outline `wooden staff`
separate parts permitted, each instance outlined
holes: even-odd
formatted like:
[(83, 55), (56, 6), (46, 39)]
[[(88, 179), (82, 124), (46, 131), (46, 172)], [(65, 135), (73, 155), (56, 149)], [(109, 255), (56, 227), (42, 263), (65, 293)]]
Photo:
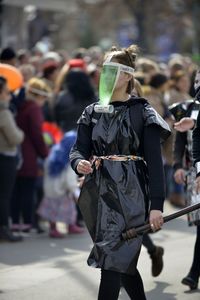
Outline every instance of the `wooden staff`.
[[(123, 233), (122, 234), (122, 238), (125, 240), (131, 239), (135, 237), (139, 234), (147, 233), (151, 231), (151, 227), (149, 223), (144, 225), (143, 225), (136, 228), (132, 228)], [(168, 222), (174, 219), (184, 215), (198, 209), (200, 209), (200, 202), (182, 209), (174, 213), (164, 217), (164, 219), (163, 217), (164, 223)]]

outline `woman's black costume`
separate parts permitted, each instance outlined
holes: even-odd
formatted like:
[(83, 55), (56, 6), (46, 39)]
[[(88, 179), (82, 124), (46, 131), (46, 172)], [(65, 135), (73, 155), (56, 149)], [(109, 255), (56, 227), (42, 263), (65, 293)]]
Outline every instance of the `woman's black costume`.
[[(169, 127), (165, 122), (148, 103), (145, 99), (132, 97), (128, 101), (124, 102), (117, 101), (112, 103), (115, 111), (111, 114), (98, 114), (94, 112), (94, 104), (87, 107), (78, 121), (78, 136), (77, 141), (71, 152), (71, 159), (72, 167), (76, 170), (77, 163), (82, 159), (89, 160), (92, 156), (94, 169), (92, 174), (86, 175), (79, 200), (79, 205), (88, 229), (94, 243), (94, 246), (88, 259), (88, 265), (96, 267), (134, 275), (142, 242), (142, 236), (138, 236), (137, 238), (127, 241), (122, 240), (121, 235), (127, 229), (138, 226), (144, 223), (148, 215), (149, 209), (155, 209), (162, 210), (164, 198), (164, 184), (162, 164), (159, 141), (160, 137), (164, 139), (170, 134)], [(155, 153), (151, 153), (151, 149), (155, 149)], [(112, 157), (116, 155), (116, 160)]]

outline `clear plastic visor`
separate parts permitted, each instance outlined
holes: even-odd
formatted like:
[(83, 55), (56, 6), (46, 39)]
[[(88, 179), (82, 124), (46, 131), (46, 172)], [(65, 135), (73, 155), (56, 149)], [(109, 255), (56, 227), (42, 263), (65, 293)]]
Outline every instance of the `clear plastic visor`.
[(111, 99), (112, 95), (117, 83), (120, 73), (121, 72), (125, 72), (132, 75), (132, 77), (134, 73), (134, 69), (128, 66), (119, 63), (111, 62), (104, 62), (102, 70), (100, 75), (99, 90), (99, 102), (104, 105), (108, 105)]

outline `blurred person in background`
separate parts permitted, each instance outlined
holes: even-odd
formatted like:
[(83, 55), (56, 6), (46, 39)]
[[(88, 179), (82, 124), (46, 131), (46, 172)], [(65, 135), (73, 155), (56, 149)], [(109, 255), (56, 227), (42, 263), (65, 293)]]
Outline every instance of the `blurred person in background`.
[(62, 238), (65, 236), (60, 232), (59, 232), (56, 226), (56, 223), (59, 222), (66, 224), (67, 228), (69, 234), (79, 234), (84, 232), (84, 229), (76, 225), (76, 219), (77, 215), (75, 201), (79, 194), (79, 190), (78, 185), (77, 176), (72, 169), (69, 163), (69, 154), (70, 150), (74, 143), (76, 139), (76, 135), (75, 131), (68, 131), (64, 136), (60, 143), (54, 145), (51, 149), (48, 157), (45, 162), (44, 183), (44, 198), (38, 210), (38, 214), (43, 218), (49, 221), (50, 227), (49, 236), (53, 238)]
[(42, 74), (42, 78), (51, 88), (53, 90), (55, 89), (55, 85), (57, 77), (59, 72), (59, 68), (58, 63), (51, 61), (52, 62), (47, 62), (43, 65)]
[(42, 61), (43, 67), (46, 66), (53, 64), (57, 65), (60, 69), (62, 63), (62, 59), (59, 53), (54, 51), (49, 51), (42, 56)]
[[(185, 100), (188, 100), (192, 98), (189, 94), (190, 89), (191, 85), (191, 81), (188, 72), (185, 71), (184, 66), (183, 57), (180, 57), (183, 59), (179, 61), (175, 59), (173, 63), (175, 64), (171, 63), (171, 79), (170, 88), (168, 92), (166, 97), (167, 101), (166, 101), (169, 107), (170, 111), (174, 111), (174, 108), (178, 105), (183, 108), (184, 105), (186, 105), (185, 109), (186, 111), (189, 104), (189, 102)], [(171, 184), (173, 188), (169, 199), (171, 203), (178, 207), (183, 207), (185, 206), (185, 202), (184, 189), (183, 185), (177, 182), (175, 182)], [(180, 115), (174, 115), (176, 121), (179, 121), (181, 117), (181, 114), (179, 110)], [(173, 130), (173, 136), (175, 139), (176, 134)], [(173, 68), (174, 66), (174, 72), (172, 72)], [(181, 104), (180, 102), (182, 102), (182, 106)]]
[[(36, 184), (36, 189), (34, 205), (33, 226), (34, 230), (35, 228), (38, 234), (45, 232), (44, 231), (42, 224), (42, 218), (38, 215), (37, 211), (44, 197), (44, 190), (43, 186), (44, 178), (44, 165), (45, 161), (39, 157), (38, 162), (38, 168), (39, 170), (37, 179)], [(61, 130), (54, 122), (50, 122), (47, 121), (43, 122), (42, 128), (44, 140), (49, 150), (56, 144), (60, 142), (63, 136), (63, 132)]]
[(60, 68), (62, 68), (70, 58), (69, 55), (69, 54), (66, 49), (60, 49), (56, 52), (59, 54), (60, 60)]
[(171, 78), (171, 87), (169, 91), (169, 104), (172, 104), (178, 102), (183, 102), (183, 101), (191, 99), (191, 97), (189, 94), (191, 82), (189, 75), (184, 71), (180, 70), (180, 71), (175, 72), (173, 76)]
[(13, 189), (15, 183), (17, 164), (17, 146), (21, 144), (23, 140), (24, 136), (23, 132), (17, 126), (15, 122), (12, 114), (9, 109), (9, 103), (11, 96), (8, 88), (6, 79), (4, 77), (0, 77), (0, 240), (4, 240), (8, 241), (13, 242), (21, 240), (21, 236), (14, 236), (9, 227), (10, 203)]
[(55, 88), (55, 93), (57, 94), (63, 90), (64, 88), (65, 90), (65, 79), (70, 70), (74, 69), (77, 70), (82, 70), (82, 71), (87, 73), (87, 65), (85, 61), (81, 58), (72, 58), (74, 59), (69, 59), (67, 63), (64, 64), (59, 73), (56, 81)]
[(13, 194), (11, 207), (12, 227), (13, 230), (20, 230), (29, 231), (32, 226), (32, 221), (34, 200), (36, 180), (38, 175), (38, 166), (37, 159), (39, 157), (44, 159), (48, 153), (47, 147), (43, 139), (42, 130), (43, 115), (42, 114), (42, 108), (51, 90), (50, 89), (45, 82), (37, 78), (31, 78), (27, 84), (26, 91), (26, 96), (25, 100), (21, 105), (18, 111), (16, 119), (18, 125), (24, 132), (25, 138), (21, 146), (22, 164), (17, 173), (17, 177)]
[[(64, 83), (63, 85), (63, 89), (58, 95), (55, 103), (54, 112), (55, 119), (60, 128), (65, 132), (76, 129), (77, 125), (78, 118), (80, 117), (81, 113), (86, 106), (90, 104), (97, 99), (93, 85), (89, 76), (86, 72), (86, 63), (81, 59), (72, 59), (68, 61), (68, 65), (65, 73), (62, 74)], [(83, 223), (82, 216), (78, 207), (77, 206), (78, 214), (78, 218), (77, 222), (80, 226)]]
[(149, 102), (154, 108), (168, 124), (172, 130), (172, 134), (162, 146), (162, 151), (164, 166), (166, 181), (166, 196), (170, 203), (179, 207), (183, 207), (185, 204), (183, 186), (176, 184), (173, 178), (173, 143), (175, 132), (173, 129), (174, 120), (171, 113), (168, 108), (168, 107), (165, 103), (165, 94), (169, 92), (169, 80), (167, 76), (161, 73), (155, 73), (151, 78), (149, 84), (150, 89), (146, 92), (145, 96)]
[(35, 76), (39, 76), (37, 77), (41, 76), (42, 72), (42, 58), (39, 56), (31, 56), (29, 60), (29, 62), (35, 69)]
[(84, 60), (85, 56), (87, 56), (87, 52), (88, 52), (86, 48), (82, 47), (81, 47), (74, 49), (72, 53), (72, 59), (80, 59)]
[(175, 55), (172, 55), (169, 60), (168, 62), (169, 72), (169, 76), (172, 78), (177, 72), (182, 71), (184, 72), (185, 70), (183, 61), (182, 56), (178, 55), (179, 56)]
[(58, 63), (52, 60), (51, 60), (44, 63), (42, 72), (41, 77), (44, 82), (50, 87), (52, 91), (52, 95), (46, 100), (44, 105), (43, 108), (43, 113), (45, 121), (53, 122), (55, 119), (54, 109), (55, 103), (55, 92), (54, 94), (56, 82), (59, 72), (59, 67)]
[(89, 60), (88, 63), (93, 63), (98, 66), (98, 65), (102, 63), (103, 57), (103, 53), (102, 49), (98, 46), (93, 46), (88, 49), (88, 51), (87, 56), (89, 57), (88, 60)]
[(138, 59), (137, 72), (141, 72), (141, 73), (145, 74), (145, 80), (144, 85), (148, 85), (150, 80), (151, 80), (152, 76), (159, 72), (160, 71), (159, 66), (156, 62), (150, 59), (146, 58), (140, 58)]
[(74, 68), (69, 70), (65, 77), (64, 82), (64, 90), (60, 92), (57, 98), (55, 105), (55, 118), (57, 123), (63, 130), (65, 132), (76, 128), (77, 121), (84, 107), (85, 107), (91, 103), (96, 99), (95, 93), (89, 77), (86, 72), (79, 68)]
[(0, 53), (0, 63), (8, 64), (14, 66), (18, 65), (17, 64), (17, 55), (16, 53), (12, 48), (8, 47), (7, 48), (3, 48), (1, 52)]
[(26, 49), (19, 49), (21, 50), (17, 51), (17, 55), (18, 65), (20, 66), (29, 64), (30, 54), (28, 50)]
[[(179, 122), (175, 123), (175, 128), (178, 130), (175, 151), (179, 167), (175, 174), (175, 178), (177, 181), (186, 183), (187, 191), (187, 204), (199, 202), (200, 196), (200, 115), (199, 111), (200, 103), (200, 69), (196, 73), (194, 84), (194, 88), (196, 93), (195, 98), (193, 102), (190, 101), (185, 115)], [(189, 286), (191, 290), (197, 289), (200, 275), (200, 210), (196, 210), (193, 214), (189, 214), (188, 219), (189, 225), (197, 225), (196, 241), (195, 243), (194, 250), (193, 259), (191, 267), (187, 276), (182, 279), (182, 284)], [(186, 168), (190, 168), (186, 175), (184, 168), (180, 163), (182, 163), (181, 158), (183, 159), (184, 151), (189, 153), (186, 153)], [(195, 167), (195, 172), (192, 168), (192, 162)], [(194, 128), (193, 135), (191, 130)], [(191, 137), (193, 138), (192, 143), (191, 142)], [(196, 181), (194, 180), (196, 175)]]
[(90, 80), (94, 89), (96, 97), (97, 97), (98, 93), (98, 89), (100, 76), (100, 71), (99, 66), (93, 63), (90, 63), (87, 68), (87, 72), (90, 78)]
[(144, 91), (144, 95), (145, 97), (155, 110), (165, 119), (167, 119), (169, 115), (169, 112), (167, 107), (165, 104), (164, 99), (165, 93), (169, 88), (169, 80), (167, 76), (161, 73), (154, 73), (156, 74), (152, 75), (149, 81), (149, 90)]
[(30, 64), (23, 64), (21, 65), (20, 65), (18, 69), (19, 69), (19, 70), (22, 74), (23, 75), (24, 83), (27, 83), (30, 79), (34, 77), (35, 75), (36, 70), (35, 70), (34, 66), (33, 66)]

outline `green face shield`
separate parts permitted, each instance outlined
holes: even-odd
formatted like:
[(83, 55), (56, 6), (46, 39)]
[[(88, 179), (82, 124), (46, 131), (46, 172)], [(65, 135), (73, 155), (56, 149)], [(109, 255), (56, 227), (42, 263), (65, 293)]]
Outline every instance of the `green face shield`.
[(120, 73), (120, 72), (124, 72), (132, 75), (133, 77), (134, 69), (128, 66), (114, 62), (106, 62), (103, 64), (103, 68), (101, 72), (99, 86), (99, 101), (101, 105), (108, 105), (111, 99), (112, 95), (117, 83)]

